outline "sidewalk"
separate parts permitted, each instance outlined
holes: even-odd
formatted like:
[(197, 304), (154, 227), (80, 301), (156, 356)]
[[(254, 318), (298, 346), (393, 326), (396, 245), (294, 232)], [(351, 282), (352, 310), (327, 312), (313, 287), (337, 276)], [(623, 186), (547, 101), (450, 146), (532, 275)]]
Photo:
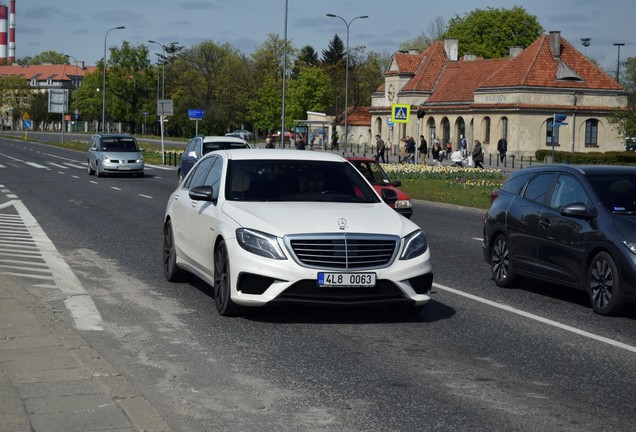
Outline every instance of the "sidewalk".
[(79, 333), (68, 326), (34, 296), (10, 279), (0, 274), (0, 432), (27, 432), (148, 431), (171, 431), (170, 427), (142, 395), (119, 373), (82, 339)]

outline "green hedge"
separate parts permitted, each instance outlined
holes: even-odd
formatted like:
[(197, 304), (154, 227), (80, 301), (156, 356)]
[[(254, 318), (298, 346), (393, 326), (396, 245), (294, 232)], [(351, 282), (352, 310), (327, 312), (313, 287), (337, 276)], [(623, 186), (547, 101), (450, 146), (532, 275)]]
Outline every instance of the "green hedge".
[[(631, 152), (625, 151), (619, 152), (615, 151), (609, 152), (572, 152), (554, 151), (554, 163), (559, 163), (566, 162), (574, 164), (603, 164), (626, 165), (636, 165), (636, 152)], [(548, 157), (552, 157), (552, 151), (547, 149), (535, 151), (535, 156), (538, 161), (544, 161)]]

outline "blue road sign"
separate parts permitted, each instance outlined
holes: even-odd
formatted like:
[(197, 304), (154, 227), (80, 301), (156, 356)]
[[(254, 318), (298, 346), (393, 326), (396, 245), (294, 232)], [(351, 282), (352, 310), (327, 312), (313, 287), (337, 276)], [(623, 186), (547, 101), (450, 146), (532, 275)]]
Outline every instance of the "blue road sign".
[(32, 121), (29, 119), (24, 119), (23, 122), (23, 127), (26, 129), (28, 129), (32, 127)]
[(200, 109), (188, 109), (188, 117), (192, 120), (194, 120), (203, 119), (204, 115), (204, 110)]

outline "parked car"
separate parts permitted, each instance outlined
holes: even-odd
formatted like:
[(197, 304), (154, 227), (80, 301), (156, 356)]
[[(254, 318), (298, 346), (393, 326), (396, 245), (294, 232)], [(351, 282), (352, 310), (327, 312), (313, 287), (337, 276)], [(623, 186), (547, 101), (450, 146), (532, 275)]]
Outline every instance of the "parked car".
[(104, 134), (100, 133), (92, 136), (87, 155), (88, 174), (100, 177), (106, 174), (123, 174), (134, 175), (140, 177), (144, 176), (144, 171), (145, 165), (143, 156), (136, 140), (133, 136), (126, 134)]
[(376, 190), (379, 194), (383, 188), (393, 189), (397, 193), (398, 197), (397, 201), (390, 206), (398, 212), (409, 219), (413, 214), (412, 203), (409, 195), (398, 188), (401, 186), (401, 180), (391, 181), (379, 162), (375, 158), (367, 157), (349, 157), (346, 159), (350, 162), (363, 174)]
[(164, 222), (163, 267), (166, 280), (180, 281), (185, 272), (193, 273), (212, 286), (217, 310), (222, 315), (242, 314), (244, 307), (256, 307), (275, 302), (292, 302), (342, 305), (365, 304), (386, 304), (396, 313), (408, 315), (421, 312), (425, 303), (429, 301), (433, 277), (430, 252), (424, 230), (397, 213), (384, 203), (398, 199), (393, 189), (382, 189), (382, 199), (356, 169), (342, 157), (331, 153), (288, 150), (266, 151), (248, 148), (244, 150), (221, 150), (209, 153), (199, 161), (168, 199)]
[(226, 134), (226, 136), (233, 136), (241, 138), (247, 141), (249, 141), (253, 136), (252, 132), (249, 131), (244, 129), (240, 129)]
[(520, 278), (526, 276), (583, 290), (588, 293), (593, 310), (598, 314), (609, 315), (618, 313), (625, 304), (636, 300), (636, 167), (620, 166), (594, 166), (540, 165), (513, 172), (500, 189), (491, 196), (491, 206), (486, 215), (483, 233), (483, 257), (490, 265), (494, 282), (501, 287), (515, 286)]
[(211, 151), (222, 149), (241, 148), (250, 148), (249, 144), (242, 138), (230, 136), (208, 136), (198, 135), (191, 139), (188, 143), (181, 157), (177, 173), (179, 180), (182, 180), (189, 171), (201, 157)]
[[(295, 139), (295, 135), (294, 132), (290, 131), (285, 131), (284, 136), (285, 141), (290, 141)], [(279, 142), (280, 140), (280, 131), (276, 131), (271, 135), (274, 141), (278, 140)]]

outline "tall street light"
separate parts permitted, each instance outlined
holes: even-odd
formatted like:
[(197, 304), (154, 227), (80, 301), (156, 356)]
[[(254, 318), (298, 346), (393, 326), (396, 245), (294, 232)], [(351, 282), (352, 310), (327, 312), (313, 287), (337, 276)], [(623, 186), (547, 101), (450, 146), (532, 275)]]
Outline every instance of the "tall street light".
[[(161, 98), (165, 100), (165, 69), (166, 57), (165, 53), (166, 45), (163, 44), (159, 42), (151, 40), (147, 42), (159, 45), (162, 47), (162, 91)], [(174, 45), (178, 43), (179, 42), (171, 42), (171, 43), (167, 45)]]
[(618, 52), (617, 65), (616, 76), (616, 80), (619, 84), (620, 83), (619, 79), (620, 65), (620, 47), (625, 45), (625, 43), (615, 43), (612, 45), (617, 46)]
[[(76, 71), (73, 82), (74, 84), (74, 90), (77, 91), (78, 83), (77, 85), (77, 80), (79, 73), (79, 68), (77, 59), (74, 56), (70, 55), (66, 55), (67, 58), (73, 59), (75, 63), (75, 67)], [(79, 112), (78, 107), (78, 98), (76, 93), (75, 95), (75, 110), (74, 114), (75, 122), (75, 130), (77, 133), (78, 120), (78, 116)]]
[(329, 13), (325, 16), (339, 18), (345, 23), (346, 27), (346, 72), (345, 95), (345, 102), (344, 135), (345, 133), (344, 142), (344, 152), (347, 153), (348, 137), (348, 86), (349, 64), (349, 32), (350, 26), (353, 21), (357, 19), (365, 19), (369, 16), (358, 16), (353, 18), (348, 22), (341, 16)]
[(110, 32), (114, 30), (124, 29), (126, 26), (119, 26), (109, 29), (106, 33), (104, 39), (104, 45), (103, 68), (103, 74), (102, 97), (102, 133), (106, 132), (105, 131), (105, 106), (106, 101), (105, 97), (106, 93), (106, 75), (107, 53), (106, 49), (107, 47), (107, 37)]

